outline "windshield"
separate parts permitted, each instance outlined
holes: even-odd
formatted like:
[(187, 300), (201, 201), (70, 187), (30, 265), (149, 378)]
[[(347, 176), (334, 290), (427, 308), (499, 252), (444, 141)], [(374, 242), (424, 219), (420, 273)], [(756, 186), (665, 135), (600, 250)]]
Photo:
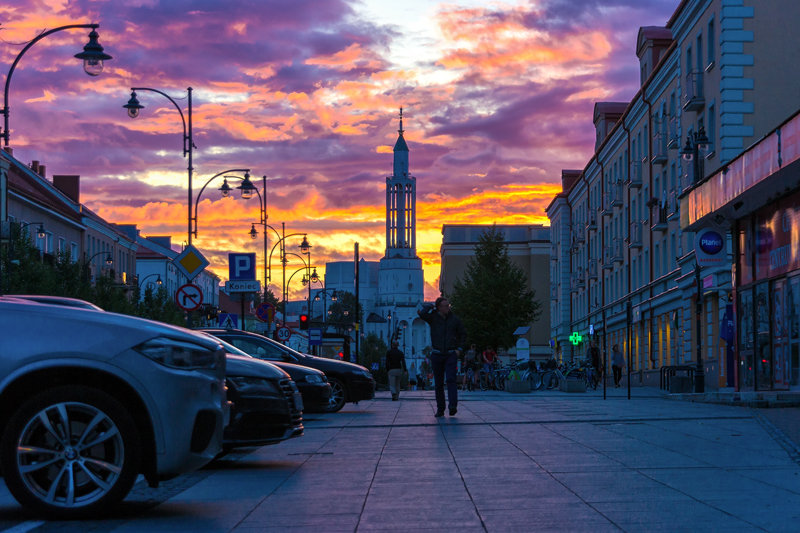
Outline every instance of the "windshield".
[(204, 334), (210, 337), (221, 344), (226, 352), (241, 356), (252, 357), (251, 355), (238, 348), (231, 344), (209, 333)]

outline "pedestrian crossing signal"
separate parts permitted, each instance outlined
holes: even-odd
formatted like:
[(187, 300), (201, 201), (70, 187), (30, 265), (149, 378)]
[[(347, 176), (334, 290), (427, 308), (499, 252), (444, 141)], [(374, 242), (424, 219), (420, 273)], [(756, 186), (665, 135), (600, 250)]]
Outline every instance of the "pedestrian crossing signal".
[(307, 314), (303, 314), (299, 315), (299, 328), (302, 330), (307, 330), (309, 327), (309, 318)]

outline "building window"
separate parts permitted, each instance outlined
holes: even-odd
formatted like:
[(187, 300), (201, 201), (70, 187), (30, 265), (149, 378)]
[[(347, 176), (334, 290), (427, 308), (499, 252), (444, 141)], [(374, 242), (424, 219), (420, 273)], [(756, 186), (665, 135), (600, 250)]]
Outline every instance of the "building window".
[(707, 131), (707, 135), (709, 142), (706, 158), (710, 158), (714, 156), (715, 152), (716, 126), (716, 118), (715, 114), (716, 112), (715, 103), (713, 102), (708, 106), (707, 119), (708, 126)]
[(714, 67), (715, 61), (715, 37), (714, 20), (715, 19), (711, 18), (708, 23), (707, 28), (707, 61), (706, 71), (710, 70)]

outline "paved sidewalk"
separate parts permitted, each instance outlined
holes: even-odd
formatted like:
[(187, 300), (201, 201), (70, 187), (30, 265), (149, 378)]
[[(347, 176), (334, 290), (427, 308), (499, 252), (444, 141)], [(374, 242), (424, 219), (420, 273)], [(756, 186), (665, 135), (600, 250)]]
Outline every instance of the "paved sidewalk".
[(126, 501), (126, 511), (116, 520), (45, 524), (35, 531), (215, 532), (314, 531), (444, 531), (471, 532), (548, 531), (593, 532), (758, 531), (793, 532), (800, 530), (800, 460), (791, 455), (787, 436), (773, 424), (765, 424), (762, 410), (734, 406), (670, 400), (658, 390), (634, 388), (629, 402), (626, 389), (611, 389), (605, 402), (600, 391), (585, 393), (538, 392), (516, 395), (500, 392), (462, 392), (457, 416), (435, 419), (433, 391), (404, 391), (399, 402), (391, 401), (388, 393), (380, 392), (374, 400), (348, 405), (339, 413), (307, 416), (305, 436), (276, 445), (236, 452), (181, 482), (185, 484), (155, 507), (145, 505), (152, 494), (140, 488)]

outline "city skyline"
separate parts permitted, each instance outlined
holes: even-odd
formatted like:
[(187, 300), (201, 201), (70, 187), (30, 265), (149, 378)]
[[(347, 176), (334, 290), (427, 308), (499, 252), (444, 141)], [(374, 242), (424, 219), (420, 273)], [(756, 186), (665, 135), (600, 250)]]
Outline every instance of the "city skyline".
[[(308, 234), (314, 265), (352, 259), (354, 241), (366, 260), (379, 260), (385, 249), (385, 177), (391, 174), (392, 148), (397, 137), (399, 107), (403, 107), (405, 136), (410, 147), (410, 171), (417, 179), (417, 248), (425, 269), (426, 297), (437, 295), (441, 224), (547, 224), (544, 209), (560, 189), (561, 168), (581, 168), (593, 151), (592, 107), (596, 101), (628, 101), (638, 89), (638, 63), (633, 45), (639, 26), (664, 25), (679, 3), (675, 0), (584, 2), (543, 1), (482, 4), (473, 0), (453, 4), (412, 2), (392, 13), (384, 2), (241, 2), (170, 2), (151, 0), (123, 6), (90, 2), (15, 2), (0, 9), (3, 64), (9, 66), (24, 44), (45, 29), (72, 23), (99, 22), (100, 42), (112, 57), (100, 78), (85, 77), (73, 55), (85, 44), (85, 30), (62, 32), (36, 44), (18, 65), (9, 92), (11, 143), (16, 158), (45, 164), (48, 174), (81, 174), (81, 201), (110, 222), (137, 224), (144, 236), (171, 235), (177, 245), (186, 239), (186, 159), (182, 157), (180, 117), (169, 102), (157, 94), (140, 92), (141, 115), (132, 121), (122, 107), (130, 96), (130, 87), (143, 86), (164, 91), (186, 110), (186, 87), (193, 87), (194, 196), (210, 177), (227, 168), (249, 168), (258, 188), (262, 174), (267, 176), (269, 224)], [(258, 218), (258, 200), (219, 199), (221, 179), (208, 185), (198, 209), (199, 234), (193, 242), (211, 261), (215, 273), (227, 277), (227, 252), (257, 252), (261, 264), (261, 239), (251, 240), (247, 233)]]

